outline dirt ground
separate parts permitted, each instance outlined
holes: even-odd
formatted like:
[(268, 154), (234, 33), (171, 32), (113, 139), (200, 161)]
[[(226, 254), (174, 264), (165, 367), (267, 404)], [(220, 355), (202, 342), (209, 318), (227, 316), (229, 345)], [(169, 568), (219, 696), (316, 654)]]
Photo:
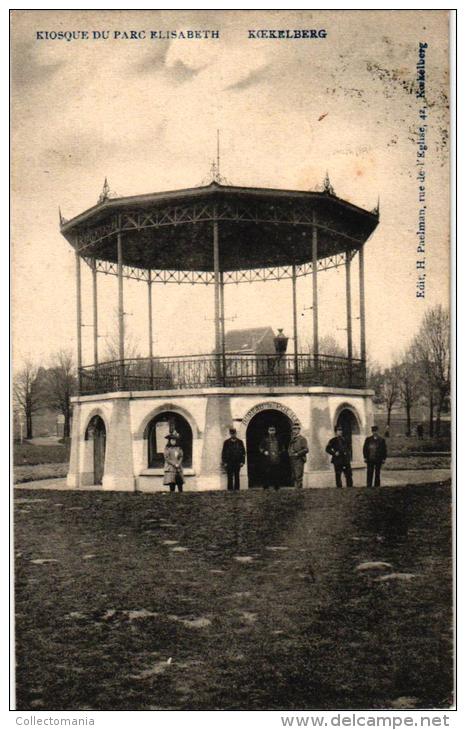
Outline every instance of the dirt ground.
[(17, 679), (17, 708), (23, 710), (102, 709), (311, 709), (448, 707), (452, 702), (451, 551), (451, 503), (448, 483), (369, 490), (325, 490), (186, 494), (180, 495), (16, 490), (15, 525)]

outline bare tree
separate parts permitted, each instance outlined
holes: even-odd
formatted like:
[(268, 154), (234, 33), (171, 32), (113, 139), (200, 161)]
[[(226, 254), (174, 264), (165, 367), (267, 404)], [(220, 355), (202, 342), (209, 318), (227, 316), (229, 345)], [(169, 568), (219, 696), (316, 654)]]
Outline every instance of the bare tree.
[(436, 406), (436, 434), (440, 435), (441, 414), (450, 393), (451, 382), (450, 377), (450, 320), (448, 310), (438, 304), (426, 312), (422, 321), (420, 330), (414, 341), (417, 359), (425, 374), (427, 380), (435, 394)]
[[(117, 361), (120, 359), (119, 344), (119, 334), (116, 330), (113, 334), (107, 337), (104, 351), (102, 359), (103, 362), (110, 361)], [(141, 357), (139, 346), (132, 335), (125, 333), (124, 344), (125, 360), (131, 360)]]
[(419, 358), (419, 355), (416, 350), (418, 373), (420, 388), (420, 393), (428, 404), (429, 410), (429, 436), (434, 437), (434, 410), (436, 399), (436, 387), (433, 372), (427, 363)]
[(381, 386), (381, 395), (383, 403), (385, 404), (387, 416), (387, 426), (390, 426), (392, 409), (398, 400), (399, 396), (399, 375), (397, 366), (393, 366), (384, 370)]
[(384, 373), (380, 365), (376, 361), (368, 360), (366, 362), (366, 373), (367, 387), (374, 389), (373, 403), (381, 404), (385, 402), (383, 391)]
[(419, 376), (415, 350), (412, 346), (405, 352), (400, 364), (396, 367), (399, 380), (399, 397), (401, 402), (404, 406), (406, 413), (406, 434), (411, 435), (411, 415), (412, 407), (419, 398), (420, 388), (420, 380)]
[(51, 407), (60, 411), (64, 417), (64, 438), (70, 437), (70, 425), (72, 412), (71, 403), (71, 396), (76, 392), (76, 377), (73, 357), (70, 352), (59, 350), (53, 358), (54, 365), (44, 372), (43, 385), (44, 402)]
[(32, 415), (39, 410), (42, 404), (42, 393), (40, 385), (39, 368), (28, 360), (16, 374), (13, 378), (13, 397), (17, 411), (24, 415), (26, 426), (26, 438), (30, 440), (33, 436)]
[[(141, 355), (139, 344), (136, 338), (131, 334), (125, 334), (124, 347), (125, 352), (124, 371), (124, 378), (137, 378), (140, 382), (147, 379), (147, 388), (150, 389), (154, 383), (158, 383), (158, 387), (172, 387), (173, 379), (169, 366), (160, 361), (158, 357), (153, 357), (152, 364), (149, 358)], [(103, 358), (103, 362), (113, 363), (110, 367), (118, 366), (119, 356), (119, 333), (116, 328), (111, 335), (107, 338)]]
[[(319, 354), (340, 357), (347, 357), (347, 352), (337, 341), (332, 335), (326, 335), (319, 338), (318, 345)], [(307, 340), (304, 345), (304, 352), (313, 353), (313, 341)]]
[[(119, 318), (118, 309), (114, 308), (113, 313), (112, 321), (109, 334), (105, 338), (105, 344), (102, 355), (99, 359), (103, 362), (114, 362), (120, 360), (120, 348)], [(128, 331), (126, 319), (125, 317), (124, 338), (124, 350), (125, 360), (132, 360), (142, 357), (139, 344), (137, 340), (132, 333)]]
[(337, 341), (332, 335), (325, 335), (319, 339), (319, 353), (325, 355), (341, 357), (347, 357), (347, 352)]

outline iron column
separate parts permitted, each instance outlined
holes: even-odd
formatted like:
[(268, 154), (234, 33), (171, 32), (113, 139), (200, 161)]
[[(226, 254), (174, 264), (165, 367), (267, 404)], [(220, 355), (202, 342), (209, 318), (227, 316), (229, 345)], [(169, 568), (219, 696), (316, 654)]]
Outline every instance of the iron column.
[(82, 367), (82, 316), (81, 293), (81, 261), (78, 250), (78, 242), (76, 239), (75, 248), (76, 280), (76, 295), (77, 317), (77, 355), (78, 377), (78, 384), (79, 392), (81, 395), (82, 375), (81, 369)]
[(93, 327), (94, 361), (95, 373), (97, 376), (98, 358), (98, 305), (97, 282), (97, 271), (96, 260), (93, 261), (92, 272), (93, 296)]
[(294, 263), (292, 266), (292, 292), (293, 314), (293, 326), (294, 348), (294, 383), (297, 384), (298, 382), (298, 338), (297, 315), (297, 287), (296, 266)]
[(360, 318), (360, 357), (364, 364), (366, 358), (366, 343), (365, 310), (365, 293), (364, 270), (364, 245), (361, 245), (359, 252), (359, 296)]
[(149, 347), (150, 371), (150, 377), (151, 387), (153, 387), (153, 322), (152, 293), (152, 273), (150, 268), (148, 271), (148, 307)]
[(122, 391), (124, 388), (124, 376), (125, 372), (124, 359), (124, 309), (123, 286), (123, 265), (122, 242), (122, 234), (120, 230), (117, 235), (117, 249), (118, 271), (118, 309), (119, 331), (119, 387)]
[(347, 324), (347, 350), (349, 365), (349, 379), (351, 385), (352, 379), (352, 326), (351, 303), (351, 253), (348, 249), (346, 252), (345, 268), (346, 274), (346, 302)]
[(225, 380), (226, 374), (226, 364), (225, 341), (225, 314), (224, 291), (224, 276), (223, 272), (220, 272), (220, 309), (221, 339), (222, 364), (223, 376), (223, 381)]
[(318, 297), (317, 280), (318, 246), (316, 220), (316, 212), (313, 210), (312, 242), (312, 281), (313, 303), (312, 307), (313, 311), (313, 345), (314, 363), (317, 367), (319, 346), (318, 323)]
[(217, 378), (221, 380), (221, 337), (220, 314), (220, 292), (221, 288), (220, 283), (219, 245), (219, 235), (217, 213), (217, 206), (214, 206), (213, 231), (213, 253), (214, 275), (214, 311), (215, 333), (215, 350), (217, 365)]

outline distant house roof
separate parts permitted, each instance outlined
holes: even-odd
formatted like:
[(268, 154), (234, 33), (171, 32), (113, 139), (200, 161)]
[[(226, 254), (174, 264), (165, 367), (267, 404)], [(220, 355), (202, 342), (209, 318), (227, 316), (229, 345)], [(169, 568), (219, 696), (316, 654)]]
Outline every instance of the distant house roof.
[(226, 332), (225, 339), (225, 351), (228, 353), (242, 353), (246, 354), (265, 353), (273, 353), (275, 350), (273, 340), (275, 336), (274, 330), (270, 326), (233, 330)]

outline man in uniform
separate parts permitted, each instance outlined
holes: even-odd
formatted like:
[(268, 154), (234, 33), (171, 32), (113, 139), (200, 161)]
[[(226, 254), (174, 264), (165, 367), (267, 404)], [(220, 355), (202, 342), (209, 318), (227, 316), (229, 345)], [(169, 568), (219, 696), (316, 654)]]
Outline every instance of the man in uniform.
[(263, 457), (263, 467), (264, 481), (263, 486), (265, 490), (271, 485), (277, 490), (279, 489), (281, 476), (281, 461), (282, 449), (276, 433), (276, 426), (269, 426), (267, 434), (262, 440), (259, 446), (259, 450)]
[(329, 440), (325, 451), (332, 456), (331, 462), (334, 466), (336, 483), (336, 488), (342, 488), (342, 483), (341, 474), (344, 473), (347, 487), (353, 487), (351, 463), (351, 454), (349, 445), (343, 435), (343, 430), (341, 426), (337, 426), (335, 429), (336, 436)]
[(385, 439), (378, 434), (378, 427), (375, 425), (371, 427), (372, 435), (366, 438), (363, 447), (363, 453), (364, 459), (367, 465), (367, 487), (372, 487), (375, 473), (374, 487), (380, 487), (380, 473), (382, 465), (385, 461), (387, 456), (387, 452)]
[(292, 428), (292, 434), (290, 443), (288, 449), (288, 453), (295, 486), (297, 488), (303, 488), (303, 477), (304, 465), (306, 461), (306, 456), (309, 451), (306, 438), (300, 434), (300, 424), (294, 424)]
[(221, 460), (227, 472), (227, 489), (230, 491), (240, 489), (240, 470), (245, 461), (245, 450), (243, 441), (237, 438), (237, 430), (232, 426), (229, 430), (230, 436), (223, 444)]

